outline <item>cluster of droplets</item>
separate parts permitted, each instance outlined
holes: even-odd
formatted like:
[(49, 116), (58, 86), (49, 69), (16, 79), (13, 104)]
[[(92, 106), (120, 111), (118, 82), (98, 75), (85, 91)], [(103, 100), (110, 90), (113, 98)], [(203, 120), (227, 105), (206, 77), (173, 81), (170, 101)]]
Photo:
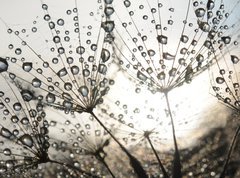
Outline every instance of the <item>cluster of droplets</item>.
[[(25, 82), (30, 83), (34, 88), (39, 89), (45, 92), (45, 99), (47, 104), (65, 110), (66, 112), (73, 111), (81, 112), (86, 111), (91, 111), (97, 104), (101, 104), (103, 101), (102, 97), (110, 90), (109, 85), (114, 84), (114, 81), (107, 78), (107, 73), (109, 62), (112, 56), (111, 47), (107, 39), (111, 33), (109, 25), (103, 25), (103, 23), (108, 23), (110, 14), (106, 13), (107, 21), (99, 24), (99, 31), (93, 31), (93, 27), (90, 25), (85, 28), (81, 28), (79, 24), (80, 22), (78, 9), (67, 10), (66, 14), (73, 17), (74, 25), (73, 31), (65, 30), (65, 20), (61, 18), (54, 21), (48, 11), (48, 6), (43, 3), (42, 8), (45, 14), (43, 18), (46, 22), (50, 31), (52, 40), (48, 42), (51, 46), (49, 50), (53, 57), (50, 59), (31, 47), (20, 32), (9, 29), (8, 31), (10, 34), (17, 35), (22, 44), (22, 48), (17, 48), (11, 47), (11, 50), (14, 50), (16, 57), (11, 57), (10, 62), (18, 64), (26, 75), (32, 77), (31, 82), (28, 82), (24, 77), (20, 77), (11, 73), (13, 79), (25, 80)], [(37, 61), (23, 57), (23, 50), (30, 50)], [(77, 42), (73, 43), (74, 40), (70, 40), (70, 34), (72, 34), (76, 36)], [(7, 66), (4, 61), (0, 63), (4, 65), (2, 71), (7, 70)], [(86, 36), (81, 34), (86, 32)], [(42, 64), (42, 68), (38, 66)]]
[(41, 104), (42, 96), (36, 97), (31, 91), (23, 89), (19, 92), (18, 89), (14, 88), (9, 84), (8, 90), (0, 90), (0, 108), (2, 113), (0, 134), (1, 140), (1, 152), (0, 150), (1, 158), (1, 175), (8, 176), (14, 175), (19, 173), (28, 171), (28, 169), (37, 169), (38, 164), (42, 163), (47, 162), (48, 158), (48, 149), (50, 146), (48, 132), (49, 123), (45, 118), (46, 114), (43, 109), (43, 105)]
[[(132, 3), (127, 0), (120, 4), (116, 4), (115, 12), (116, 16), (115, 23), (117, 29), (115, 33), (116, 39), (114, 44), (116, 55), (118, 59), (118, 63), (132, 76), (141, 82), (147, 84), (152, 91), (168, 91), (180, 85), (184, 82), (190, 83), (193, 77), (204, 71), (213, 59), (217, 58), (222, 49), (231, 42), (231, 36), (225, 34), (231, 27), (226, 22), (229, 15), (224, 8), (224, 4), (211, 1), (204, 2), (196, 1), (193, 2), (189, 1), (184, 4), (185, 8), (183, 12), (171, 7), (166, 4), (158, 3), (157, 1), (151, 2), (140, 1), (137, 3)], [(120, 13), (123, 9), (127, 13)], [(195, 16), (194, 20), (191, 19)]]

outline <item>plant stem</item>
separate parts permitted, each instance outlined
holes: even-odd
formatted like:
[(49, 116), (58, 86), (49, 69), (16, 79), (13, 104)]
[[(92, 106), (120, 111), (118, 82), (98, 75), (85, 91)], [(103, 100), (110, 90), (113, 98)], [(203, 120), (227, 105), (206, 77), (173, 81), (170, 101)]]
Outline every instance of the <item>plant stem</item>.
[(98, 178), (98, 176), (92, 174), (81, 169), (69, 164), (64, 163), (54, 160), (49, 159), (48, 163), (49, 162), (58, 164), (62, 166), (65, 166), (76, 171), (89, 176), (93, 178)]
[(99, 161), (104, 165), (113, 178), (115, 178), (115, 176), (111, 170), (107, 163), (104, 159), (99, 153), (97, 156), (96, 156)]
[(169, 177), (160, 159), (151, 141), (151, 140), (148, 135), (146, 137), (155, 155), (158, 161), (160, 167), (163, 173), (164, 177), (165, 178), (169, 178)]
[(135, 172), (138, 176), (140, 178), (148, 178), (148, 177), (145, 171), (141, 165), (141, 164), (134, 156), (130, 154), (127, 150), (118, 140), (108, 129), (99, 119), (93, 112), (93, 111), (88, 112), (95, 118), (95, 119), (103, 128), (111, 137), (120, 147), (122, 150), (128, 157), (130, 161), (130, 163)]
[(221, 173), (220, 178), (224, 178), (225, 176), (226, 171), (228, 166), (228, 164), (230, 160), (233, 150), (235, 144), (238, 136), (240, 132), (240, 126), (237, 127), (239, 128), (237, 128), (233, 138), (231, 142), (231, 143), (227, 156), (223, 169), (223, 171)]
[(174, 122), (171, 109), (168, 96), (168, 92), (164, 92), (165, 97), (169, 114), (171, 121), (173, 137), (175, 151), (174, 155), (173, 166), (172, 178), (182, 178), (181, 165), (180, 155), (179, 152), (177, 142), (175, 131)]

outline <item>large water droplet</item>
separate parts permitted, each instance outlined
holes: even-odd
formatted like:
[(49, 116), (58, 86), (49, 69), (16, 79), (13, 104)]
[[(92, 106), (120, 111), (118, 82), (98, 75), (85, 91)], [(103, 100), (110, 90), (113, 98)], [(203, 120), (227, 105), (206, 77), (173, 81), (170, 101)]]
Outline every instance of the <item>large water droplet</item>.
[(104, 10), (105, 15), (107, 16), (111, 16), (114, 12), (114, 8), (110, 7), (106, 7)]
[(231, 60), (233, 64), (237, 64), (239, 62), (239, 58), (237, 56), (233, 55), (231, 55)]
[(159, 43), (163, 44), (167, 44), (168, 38), (166, 36), (162, 35), (158, 35), (157, 39)]
[(195, 13), (197, 17), (203, 17), (205, 14), (205, 9), (201, 8), (199, 8), (195, 10)]
[(41, 82), (38, 78), (34, 78), (32, 81), (32, 86), (37, 87), (35, 88), (39, 88), (41, 86)]
[(165, 80), (166, 75), (163, 71), (161, 72), (157, 75), (157, 78), (160, 80)]
[(22, 90), (21, 93), (23, 100), (28, 102), (33, 99), (33, 95), (32, 92), (31, 92), (28, 90)]
[(137, 78), (143, 81), (146, 81), (147, 80), (147, 76), (142, 73), (143, 72), (138, 71), (137, 74)]
[(63, 77), (63, 76), (67, 75), (67, 71), (65, 67), (61, 69), (57, 72), (57, 74), (59, 77)]
[(11, 155), (11, 150), (9, 148), (5, 148), (3, 151), (4, 155), (9, 156)]
[(33, 145), (33, 141), (32, 137), (28, 134), (23, 134), (25, 135), (22, 135), (19, 139), (20, 142), (24, 145), (28, 147), (32, 147)]
[(6, 59), (0, 57), (0, 73), (6, 71), (7, 71), (8, 67), (8, 63), (7, 63)]
[(20, 111), (22, 108), (21, 103), (17, 102), (18, 103), (14, 103), (13, 108), (15, 111)]
[(48, 93), (46, 97), (47, 104), (48, 103), (54, 103), (56, 99), (55, 95), (51, 93)]
[(76, 52), (79, 54), (83, 54), (85, 52), (85, 48), (83, 46), (79, 46), (76, 48)]
[(79, 67), (74, 65), (74, 66), (71, 67), (71, 71), (73, 75), (77, 75), (79, 72)]
[(115, 26), (114, 21), (105, 21), (107, 22), (102, 22), (101, 26), (105, 31), (106, 32), (110, 33), (111, 32), (112, 32)]
[(223, 36), (222, 38), (221, 36), (222, 41), (226, 44), (229, 44), (231, 41), (231, 37), (227, 36)]
[(110, 56), (110, 52), (108, 50), (103, 48), (101, 54), (101, 58), (103, 62), (105, 62), (109, 60)]
[(98, 68), (98, 72), (104, 75), (106, 74), (107, 70), (107, 66), (104, 64), (99, 64)]
[(32, 67), (32, 63), (30, 62), (24, 62), (22, 66), (23, 70), (27, 72), (31, 71)]
[(214, 8), (215, 4), (213, 0), (208, 0), (207, 7), (208, 10), (212, 10)]
[(130, 7), (131, 3), (129, 0), (124, 0), (124, 4), (126, 8), (127, 6), (127, 8)]
[(83, 75), (84, 77), (88, 77), (90, 75), (90, 71), (88, 69), (84, 69), (83, 71)]
[(84, 97), (88, 97), (87, 96), (89, 92), (89, 90), (87, 86), (81, 86), (79, 89), (80, 94)]
[(189, 39), (188, 36), (184, 35), (182, 35), (180, 40), (184, 43), (187, 43)]
[(206, 22), (198, 21), (199, 28), (204, 32), (209, 32), (210, 30), (210, 25)]
[(223, 77), (217, 77), (216, 80), (217, 83), (220, 84), (224, 83), (225, 81)]
[(7, 129), (3, 127), (2, 127), (0, 132), (1, 136), (2, 136), (9, 139), (12, 135), (12, 133)]

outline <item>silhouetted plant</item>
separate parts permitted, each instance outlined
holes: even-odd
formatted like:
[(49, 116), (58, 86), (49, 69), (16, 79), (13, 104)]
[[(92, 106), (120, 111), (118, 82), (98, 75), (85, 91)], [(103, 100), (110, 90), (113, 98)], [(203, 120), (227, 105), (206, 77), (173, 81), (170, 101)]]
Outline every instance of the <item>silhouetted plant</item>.
[[(190, 83), (193, 77), (205, 70), (209, 64), (208, 61), (215, 59), (219, 59), (218, 55), (225, 44), (230, 44), (230, 37), (221, 34), (230, 27), (225, 23), (230, 14), (225, 11), (223, 2), (215, 2), (210, 0), (205, 2), (193, 1), (177, 2), (173, 5), (167, 2), (153, 1), (139, 1), (135, 2), (127, 0), (119, 2), (114, 2), (115, 16), (111, 16), (115, 23), (115, 28), (113, 32), (115, 36), (114, 47), (117, 61), (124, 70), (141, 83), (147, 85), (151, 91), (164, 93), (171, 122), (175, 150), (173, 164), (173, 177), (182, 177), (181, 172), (181, 165), (173, 118), (168, 96), (171, 91), (185, 82)], [(220, 39), (223, 43), (223, 45), (216, 44)], [(122, 13), (123, 9), (126, 12)]]
[[(73, 19), (73, 26), (68, 27), (68, 21), (62, 18), (55, 20), (49, 12), (48, 5), (42, 3), (42, 8), (45, 14), (43, 18), (46, 22), (50, 33), (49, 35), (51, 40), (47, 39), (50, 47), (49, 51), (51, 55), (39, 52), (31, 42), (31, 38), (27, 35), (25, 36), (26, 29), (21, 31), (14, 30), (7, 25), (9, 34), (13, 34), (21, 42), (21, 47), (16, 47), (12, 44), (9, 44), (9, 48), (15, 53), (9, 59), (13, 64), (12, 66), (22, 70), (27, 75), (21, 76), (15, 72), (13, 80), (18, 80), (24, 83), (31, 84), (33, 88), (44, 96), (47, 105), (60, 110), (64, 110), (66, 114), (73, 112), (83, 113), (84, 112), (91, 114), (93, 117), (105, 130), (128, 156), (131, 164), (136, 173), (146, 177), (146, 175), (142, 167), (135, 157), (133, 157), (96, 115), (93, 111), (95, 107), (103, 102), (103, 96), (107, 94), (110, 88), (109, 85), (113, 85), (114, 81), (110, 79), (107, 74), (112, 57), (111, 46), (112, 38), (111, 33), (114, 27), (113, 21), (109, 20), (109, 12), (106, 8), (111, 5), (112, 1), (106, 1), (106, 7), (105, 9), (106, 17), (101, 12), (102, 7), (100, 3), (98, 11), (100, 11), (99, 19), (94, 19), (96, 26), (91, 26), (87, 21), (87, 28), (81, 23), (81, 17), (76, 0), (74, 10), (67, 10), (65, 14)], [(34, 55), (29, 59), (27, 51)], [(33, 27), (36, 33), (38, 27)], [(48, 60), (52, 55), (51, 62)], [(92, 12), (89, 14), (92, 16)], [(41, 68), (39, 64), (43, 66)]]

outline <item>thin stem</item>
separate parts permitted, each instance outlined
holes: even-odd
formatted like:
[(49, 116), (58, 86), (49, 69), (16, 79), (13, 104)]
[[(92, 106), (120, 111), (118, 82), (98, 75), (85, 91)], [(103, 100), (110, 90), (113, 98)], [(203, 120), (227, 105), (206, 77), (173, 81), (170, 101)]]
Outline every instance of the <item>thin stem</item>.
[(99, 119), (93, 112), (94, 111), (89, 111), (89, 112), (102, 127), (111, 137), (120, 147), (122, 150), (128, 157), (130, 161), (130, 163), (135, 172), (138, 176), (140, 178), (148, 178), (148, 177), (140, 162), (132, 155), (127, 151), (127, 150), (118, 140), (108, 129)]
[(172, 178), (182, 178), (181, 165), (180, 155), (179, 152), (177, 142), (175, 131), (174, 122), (171, 109), (168, 96), (168, 92), (164, 92), (165, 97), (169, 114), (171, 121), (172, 129), (174, 144), (175, 151), (174, 155), (173, 166)]
[(226, 171), (231, 157), (233, 150), (235, 144), (238, 136), (240, 132), (240, 126), (237, 127), (239, 128), (237, 128), (234, 136), (231, 143), (227, 156), (223, 169), (223, 171), (221, 173), (220, 178), (224, 178), (225, 176)]
[(97, 156), (97, 158), (106, 168), (113, 178), (115, 178), (115, 176), (111, 170), (107, 163), (104, 159), (99, 153)]
[(150, 137), (149, 139), (149, 135), (147, 135), (146, 138), (148, 141), (157, 159), (160, 167), (163, 173), (164, 177), (165, 178), (169, 178), (169, 177), (160, 159), (152, 143)]
[(72, 169), (81, 173), (89, 176), (94, 178), (98, 178), (98, 176), (94, 175), (79, 168), (72, 166), (72, 165), (60, 162), (57, 162), (59, 161), (49, 159), (48, 163), (49, 162), (59, 164), (59, 165), (68, 167), (68, 168)]

